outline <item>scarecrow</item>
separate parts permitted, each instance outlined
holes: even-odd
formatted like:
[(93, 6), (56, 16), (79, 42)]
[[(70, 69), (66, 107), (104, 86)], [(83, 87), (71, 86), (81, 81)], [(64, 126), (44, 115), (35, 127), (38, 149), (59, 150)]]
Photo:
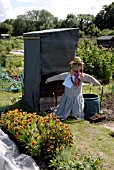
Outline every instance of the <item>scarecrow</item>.
[(60, 73), (62, 74), (56, 75), (47, 79), (46, 82), (47, 83), (58, 80), (64, 80), (63, 84), (65, 87), (65, 91), (61, 98), (60, 104), (55, 108), (55, 113), (61, 120), (65, 120), (70, 114), (73, 118), (79, 119), (83, 119), (84, 117), (84, 100), (82, 92), (82, 82), (87, 82), (92, 83), (101, 87), (99, 88), (102, 89), (100, 82), (92, 76), (88, 74), (84, 73), (83, 72), (83, 66), (84, 64), (82, 59), (81, 61), (81, 58), (76, 56), (73, 61), (70, 62), (70, 72)]

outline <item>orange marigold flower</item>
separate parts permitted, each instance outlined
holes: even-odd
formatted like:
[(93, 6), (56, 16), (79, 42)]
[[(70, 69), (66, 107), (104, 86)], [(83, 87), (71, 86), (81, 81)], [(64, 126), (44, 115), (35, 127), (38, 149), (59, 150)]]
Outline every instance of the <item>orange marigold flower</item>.
[(17, 124), (18, 124), (18, 120), (14, 120), (14, 123)]
[(33, 155), (36, 157), (39, 155), (36, 153)]
[(53, 139), (53, 136), (51, 134), (50, 139)]
[(56, 151), (59, 151), (59, 148), (57, 146)]
[(32, 122), (33, 120), (32, 119), (28, 119), (28, 122)]
[(34, 138), (37, 139), (38, 137), (38, 135), (34, 135)]
[(50, 152), (50, 148), (48, 148), (47, 151)]
[(27, 123), (27, 120), (23, 120), (22, 123), (25, 124)]
[(11, 125), (12, 124), (8, 123), (8, 129), (10, 129)]
[(50, 149), (51, 147), (53, 150), (54, 146), (55, 145), (50, 145)]
[(34, 112), (33, 115), (36, 115), (38, 113)]
[(32, 118), (32, 116), (34, 115), (30, 114), (29, 113), (28, 118)]
[(30, 145), (33, 146), (36, 144), (36, 141), (32, 141)]
[(15, 109), (14, 112), (16, 113), (20, 110), (17, 109)]
[(60, 145), (60, 150), (64, 149), (64, 148), (63, 144), (61, 147)]
[(48, 118), (44, 118), (44, 121), (48, 123), (49, 123), (49, 119)]
[(20, 126), (16, 129), (20, 130), (24, 127), (22, 126)]
[(15, 138), (18, 139), (18, 134), (19, 133), (15, 134)]
[(42, 118), (38, 121), (43, 123), (44, 121), (44, 119)]
[(23, 112), (24, 115), (28, 114), (26, 113), (28, 112)]

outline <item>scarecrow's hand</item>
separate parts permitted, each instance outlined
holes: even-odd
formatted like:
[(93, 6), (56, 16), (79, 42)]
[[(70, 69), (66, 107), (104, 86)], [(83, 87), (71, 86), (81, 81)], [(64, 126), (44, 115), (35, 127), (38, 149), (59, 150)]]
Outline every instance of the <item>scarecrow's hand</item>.
[(47, 78), (46, 82), (45, 83), (47, 84), (52, 81), (49, 80), (52, 78)]
[(48, 84), (48, 81), (46, 79), (45, 83)]

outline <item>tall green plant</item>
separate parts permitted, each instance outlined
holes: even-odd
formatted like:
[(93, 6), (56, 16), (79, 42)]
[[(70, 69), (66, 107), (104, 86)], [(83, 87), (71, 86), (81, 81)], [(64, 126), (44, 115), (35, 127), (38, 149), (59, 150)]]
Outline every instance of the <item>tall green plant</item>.
[(102, 47), (99, 47), (95, 44), (91, 43), (93, 42), (88, 39), (87, 39), (79, 41), (79, 42), (77, 50), (77, 54), (83, 59), (85, 64), (84, 67), (85, 72), (94, 76), (99, 79), (103, 79), (101, 80), (105, 83), (111, 82), (109, 81), (112, 79), (114, 72), (114, 54), (112, 49), (108, 49), (101, 46)]

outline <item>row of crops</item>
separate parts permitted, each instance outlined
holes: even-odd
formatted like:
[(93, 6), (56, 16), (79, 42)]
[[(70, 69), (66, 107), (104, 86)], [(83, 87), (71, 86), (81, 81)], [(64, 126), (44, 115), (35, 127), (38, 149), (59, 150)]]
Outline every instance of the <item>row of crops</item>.
[(84, 70), (85, 72), (90, 74), (101, 80), (104, 83), (109, 83), (114, 77), (114, 49), (108, 49), (104, 47), (100, 46), (99, 48), (95, 43), (93, 44), (91, 40), (87, 39), (83, 40), (80, 40), (78, 45), (77, 54), (78, 55), (83, 59), (85, 64), (84, 66)]

